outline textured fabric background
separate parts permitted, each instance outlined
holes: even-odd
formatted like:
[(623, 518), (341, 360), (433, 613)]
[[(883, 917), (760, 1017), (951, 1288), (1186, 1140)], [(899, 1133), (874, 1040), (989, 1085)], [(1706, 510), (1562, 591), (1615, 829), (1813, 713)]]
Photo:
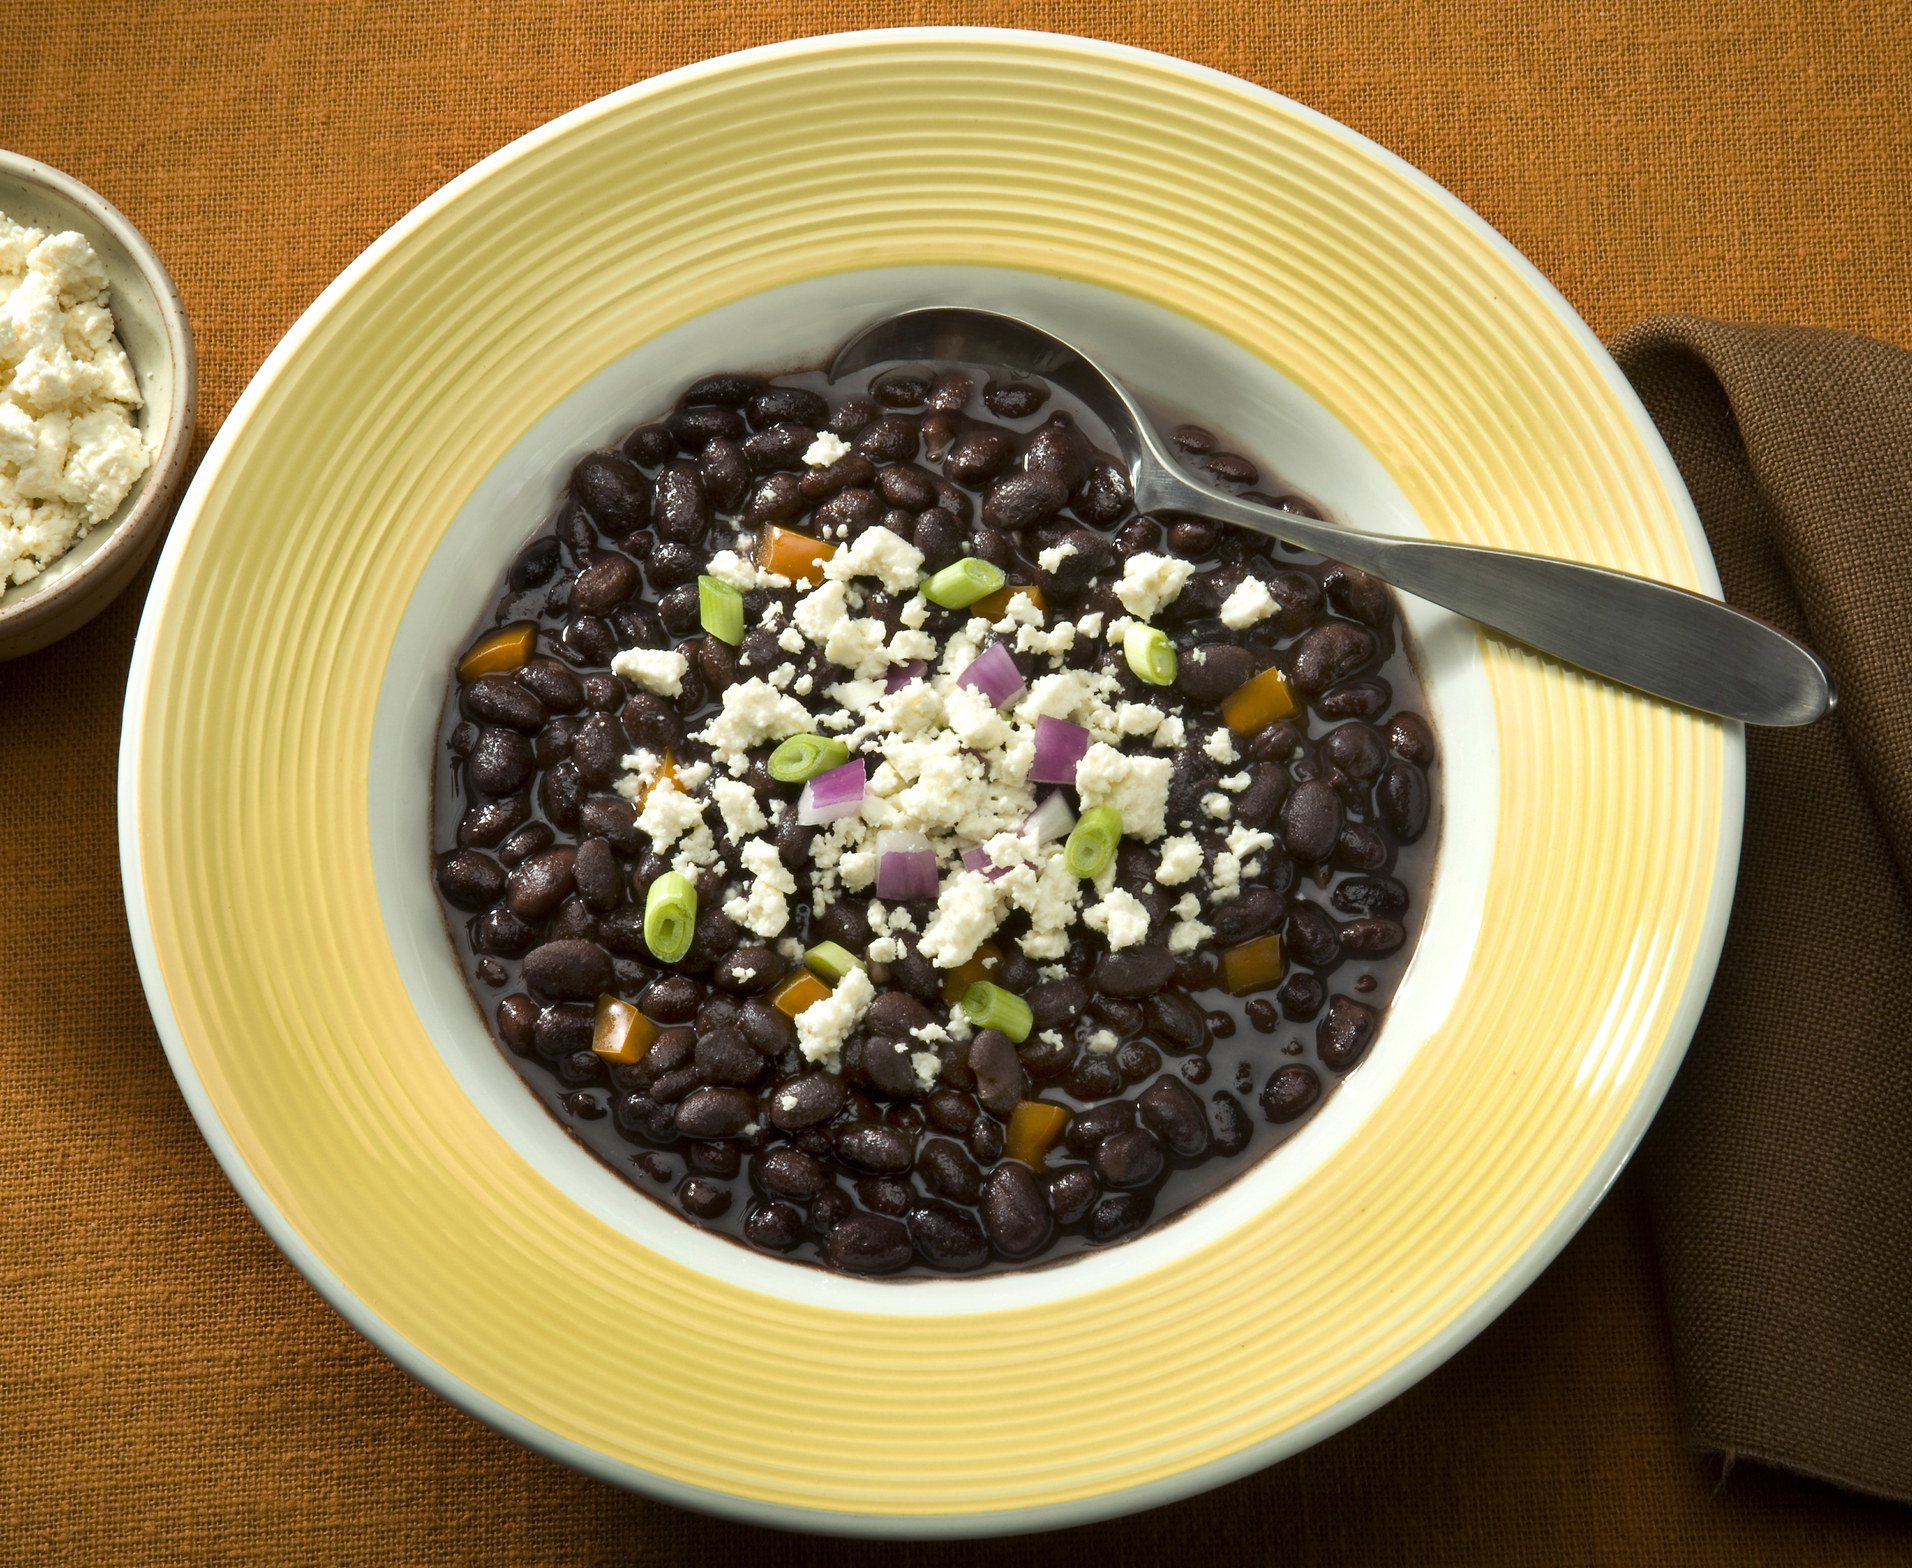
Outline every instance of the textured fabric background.
[[(1403, 1399), (1290, 1463), (1184, 1505), (1035, 1542), (911, 1547), (818, 1542), (721, 1524), (618, 1493), (518, 1450), (420, 1389), (352, 1334), (272, 1249), (211, 1162), (168, 1074), (137, 985), (120, 904), (112, 792), (120, 698), (142, 585), (77, 636), (0, 670), (0, 1563), (13, 1564), (368, 1565), (933, 1564), (1008, 1561), (1255, 1564), (1871, 1564), (1912, 1560), (1912, 1514), (1744, 1462), (1729, 1470), (1684, 1448), (1641, 1167), (1635, 1167), (1542, 1280), (1474, 1344)], [(139, 223), (176, 273), (200, 338), (203, 431), (209, 435), (271, 345), (321, 287), (377, 233), (444, 180), (529, 127), (627, 81), (740, 46), (852, 26), (965, 21), (1056, 29), (1153, 47), (1243, 75), (1346, 121), (1452, 188), (1525, 251), (1603, 335), (1660, 310), (1849, 329), (1912, 345), (1905, 313), (1912, 273), (1912, 15), (1904, 4), (1734, 0), (1703, 8), (1574, 0), (1328, 0), (1009, 4), (633, 5), (315, 0), (303, 5), (0, 0), (0, 142), (86, 179)]]

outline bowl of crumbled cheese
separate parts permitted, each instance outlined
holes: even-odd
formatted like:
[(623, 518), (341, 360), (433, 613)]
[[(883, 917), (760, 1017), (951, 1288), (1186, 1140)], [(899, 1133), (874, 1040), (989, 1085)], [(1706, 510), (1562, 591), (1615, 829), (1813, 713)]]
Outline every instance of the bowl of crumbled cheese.
[(129, 221), (103, 198), (72, 178), (24, 156), (0, 150), (0, 660), (31, 652), (79, 628), (124, 589), (156, 546), (186, 467), (194, 426), (197, 363), (184, 307), (163, 262)]

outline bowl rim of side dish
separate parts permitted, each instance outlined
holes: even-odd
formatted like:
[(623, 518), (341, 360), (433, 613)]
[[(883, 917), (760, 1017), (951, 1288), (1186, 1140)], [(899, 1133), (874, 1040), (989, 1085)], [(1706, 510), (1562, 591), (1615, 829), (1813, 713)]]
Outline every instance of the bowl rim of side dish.
[[(0, 212), (7, 211), (6, 185), (13, 181), (65, 215), (61, 224), (84, 232), (107, 269), (115, 332), (126, 349), (147, 404), (137, 415), (151, 461), (114, 513), (30, 582), (22, 585), (0, 584), (0, 660), (23, 655), (68, 634), (100, 612), (127, 586), (162, 537), (168, 512), (184, 477), (195, 432), (197, 397), (197, 353), (184, 303), (164, 263), (137, 227), (108, 200), (74, 177), (30, 157), (0, 148)], [(127, 344), (128, 328), (141, 343)]]
[[(828, 35), (723, 56), (609, 94), (508, 145), (425, 200), (347, 267), (276, 346), (212, 444), (161, 558), (130, 673), (118, 792), (123, 873), (134, 951), (167, 1055), (214, 1155), (279, 1247), (346, 1318), (410, 1373), (487, 1424), (582, 1471), (674, 1503), (782, 1529), (933, 1539), (1055, 1529), (1170, 1502), (1262, 1468), (1349, 1424), (1430, 1372), (1495, 1317), (1575, 1233), (1637, 1144), (1672, 1079), (1710, 985), (1731, 903), (1743, 806), (1743, 734), (1481, 638), (1503, 750), (1492, 890), (1464, 979), (1477, 1011), (1442, 1037), (1304, 1192), (1186, 1258), (1049, 1306), (931, 1318), (788, 1302), (705, 1276), (620, 1238), (545, 1183), (462, 1099), (438, 1103), (453, 1081), (402, 991), (370, 861), (367, 786), (376, 701), (407, 596), (451, 517), (514, 437), (619, 353), (719, 304), (802, 278), (876, 263), (967, 262), (1073, 275), (1183, 311), (1289, 374), (1372, 446), (1437, 534), (1495, 541), (1619, 565), (1718, 593), (1703, 533), (1662, 441), (1599, 341), (1534, 267), (1454, 196), (1357, 133), (1270, 91), (1191, 63), (1115, 44), (996, 28), (917, 28)], [(1281, 214), (1210, 201), (1206, 170), (1305, 210), (1359, 255), (1256, 257), (1252, 232)], [(936, 136), (995, 177), (927, 202), (925, 165), (894, 105), (937, 96)], [(521, 1331), (565, 1312), (644, 1327), (646, 1346), (592, 1353)], [(456, 388), (535, 344), (542, 349), (477, 417)], [(790, 181), (790, 129), (828, 110), (839, 133)], [(1101, 1393), (1065, 1350), (1090, 1331), (1121, 1363)], [(1007, 145), (981, 122), (1013, 100), (1039, 132)], [(803, 1444), (780, 1442), (762, 1402), (804, 1411)], [(403, 454), (383, 447), (385, 400), (406, 393)], [(1238, 1346), (1279, 1332), (1303, 1354), (1239, 1361)], [(542, 220), (577, 222), (560, 275)], [(1162, 1409), (1161, 1387), (1197, 1389), (1194, 1406)], [(797, 1378), (827, 1368), (829, 1406)], [(977, 1400), (1009, 1379), (1027, 1400)], [(1213, 1332), (1161, 1335), (1163, 1316)]]

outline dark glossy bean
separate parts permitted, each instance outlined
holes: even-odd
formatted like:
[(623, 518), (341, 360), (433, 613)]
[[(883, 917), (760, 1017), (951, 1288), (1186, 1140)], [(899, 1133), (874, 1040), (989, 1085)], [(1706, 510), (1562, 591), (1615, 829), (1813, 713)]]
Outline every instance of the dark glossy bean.
[(1206, 1021), (1201, 1007), (1185, 991), (1165, 990), (1149, 997), (1143, 1005), (1145, 1026), (1152, 1039), (1173, 1054), (1185, 1054), (1205, 1050), (1209, 1043)]
[(990, 1165), (1003, 1158), (1004, 1144), (1004, 1124), (987, 1114), (979, 1114), (965, 1135), (965, 1145), (979, 1164)]
[(873, 399), (865, 396), (855, 396), (843, 400), (832, 412), (819, 402), (819, 407), (825, 410), (817, 416), (825, 422), (819, 426), (848, 441), (883, 414), (882, 406)]
[(1250, 887), (1237, 898), (1216, 908), (1210, 915), (1217, 941), (1224, 946), (1238, 945), (1279, 926), (1286, 915), (1285, 900), (1268, 887)]
[[(694, 1056), (696, 1037), (694, 1030), (682, 1027), (662, 1029), (638, 1065), (643, 1078), (652, 1083), (671, 1074), (690, 1069)], [(695, 1082), (694, 1072), (691, 1081)]]
[(1165, 1075), (1139, 1095), (1137, 1101), (1140, 1121), (1154, 1131), (1173, 1153), (1184, 1158), (1198, 1157), (1207, 1150), (1209, 1139), (1208, 1123), (1200, 1103), (1181, 1082)]
[(1218, 451), (1209, 455), (1202, 465), (1216, 481), (1229, 484), (1253, 485), (1258, 482), (1259, 472), (1253, 463), (1238, 454)]
[(760, 428), (782, 421), (790, 421), (821, 429), (831, 413), (824, 397), (808, 389), (779, 386), (773, 384), (753, 396), (747, 407), (751, 425)]
[(570, 753), (578, 778), (590, 789), (603, 789), (618, 775), (620, 761), (625, 749), (625, 738), (619, 721), (609, 713), (596, 712), (579, 728)]
[(1411, 843), (1418, 839), (1426, 828), (1429, 805), (1429, 795), (1425, 774), (1413, 762), (1397, 757), (1387, 763), (1374, 790), (1376, 808), (1384, 824), (1402, 841)]
[(483, 724), (496, 725), (533, 734), (545, 725), (547, 714), (544, 704), (524, 685), (506, 675), (483, 676), (462, 689), (460, 703), (461, 710), (466, 716)]
[(900, 409), (914, 409), (922, 406), (933, 378), (933, 372), (920, 368), (902, 368), (885, 373), (870, 385), (871, 395), (885, 407)]
[(875, 462), (904, 462), (916, 456), (919, 438), (918, 422), (906, 415), (891, 413), (874, 419), (859, 430), (852, 441), (853, 450)]
[(717, 1219), (730, 1208), (732, 1197), (730, 1190), (721, 1183), (702, 1176), (694, 1176), (685, 1180), (678, 1190), (678, 1202), (685, 1212), (695, 1219), (708, 1221)]
[(1352, 777), (1366, 781), (1377, 777), (1387, 762), (1387, 749), (1381, 734), (1370, 724), (1357, 720), (1340, 725), (1322, 738), (1319, 748), (1322, 757)]
[(1006, 1034), (994, 1029), (985, 1029), (970, 1042), (966, 1063), (975, 1077), (977, 1097), (985, 1108), (1000, 1118), (1007, 1118), (1028, 1094), (1028, 1082), (1015, 1047)]
[(886, 509), (881, 499), (874, 491), (861, 488), (847, 488), (820, 505), (808, 526), (820, 536), (835, 538), (855, 538), (867, 529), (880, 523)]
[(717, 1138), (734, 1136), (756, 1117), (756, 1098), (741, 1088), (705, 1086), (691, 1090), (677, 1105), (674, 1120), (679, 1133), (696, 1138)]
[(751, 1044), (761, 1051), (773, 1055), (784, 1049), (794, 1037), (794, 1029), (788, 1017), (767, 1001), (754, 997), (745, 1001), (739, 1009), (737, 1025)]
[(1169, 440), (1178, 453), (1193, 456), (1202, 456), (1214, 452), (1218, 444), (1216, 436), (1206, 428), (1191, 424), (1183, 424), (1172, 429), (1169, 433)]
[(1226, 1091), (1216, 1091), (1211, 1095), (1208, 1113), (1209, 1127), (1217, 1153), (1231, 1157), (1244, 1151), (1252, 1140), (1253, 1130), (1249, 1117), (1237, 1098)]
[(530, 817), (530, 804), (525, 796), (514, 796), (505, 799), (479, 802), (469, 809), (461, 819), (457, 837), (459, 848), (493, 848)]
[(969, 1094), (953, 1088), (940, 1088), (929, 1095), (923, 1103), (923, 1110), (929, 1124), (942, 1130), (961, 1136), (969, 1131), (980, 1114), (979, 1107)]
[(575, 892), (566, 897), (549, 920), (544, 933), (546, 942), (565, 940), (595, 941), (597, 935), (597, 921), (589, 908)]
[(1042, 980), (1028, 990), (1023, 997), (1031, 1009), (1035, 1028), (1039, 1030), (1070, 1026), (1085, 1010), (1091, 994), (1088, 985), (1079, 979), (1066, 978), (1058, 980)]
[(1389, 683), (1378, 677), (1368, 677), (1333, 686), (1314, 700), (1313, 707), (1322, 717), (1330, 720), (1356, 718), (1372, 722), (1380, 719), (1392, 702), (1392, 691)]
[(570, 755), (580, 724), (579, 720), (568, 716), (555, 718), (545, 725), (533, 739), (533, 755), (538, 768), (549, 769)]
[(1112, 1100), (1073, 1115), (1065, 1131), (1063, 1142), (1072, 1154), (1086, 1158), (1107, 1138), (1133, 1129), (1136, 1124), (1136, 1110), (1132, 1101)]
[(572, 761), (565, 759), (546, 769), (539, 782), (539, 802), (545, 814), (557, 827), (572, 832), (579, 826), (581, 810), (588, 791)]
[(521, 957), (537, 942), (537, 931), (504, 908), (495, 908), (476, 918), (472, 927), (472, 942), (476, 951), (510, 958)]
[(1017, 1161), (1006, 1161), (991, 1172), (984, 1182), (981, 1209), (984, 1229), (994, 1249), (1011, 1259), (1029, 1256), (1045, 1243), (1051, 1231), (1050, 1215), (1040, 1187), (1031, 1169)]
[(940, 1197), (968, 1206), (974, 1206), (980, 1199), (982, 1176), (978, 1165), (960, 1145), (947, 1139), (931, 1139), (924, 1144), (917, 1157), (917, 1169), (927, 1189)]
[(609, 954), (595, 943), (583, 941), (555, 941), (534, 948), (524, 957), (523, 972), (526, 983), (534, 991), (561, 1000), (593, 1000), (611, 987), (613, 978), (612, 962)]
[(512, 913), (528, 923), (537, 924), (547, 919), (574, 889), (575, 849), (561, 847), (530, 857), (512, 870), (507, 879), (507, 900)]
[(688, 1141), (685, 1146), (687, 1162), (693, 1171), (727, 1180), (736, 1176), (741, 1168), (742, 1155), (736, 1143), (721, 1141)]
[(752, 995), (768, 989), (784, 976), (788, 968), (788, 962), (772, 948), (759, 944), (746, 944), (733, 947), (718, 963), (713, 973), (713, 982), (724, 990), (740, 995)]
[[(892, 989), (877, 993), (865, 1016), (865, 1026), (868, 1031), (906, 1040), (917, 1030), (925, 1027), (934, 1021), (934, 1015), (924, 1003), (907, 993)], [(852, 909), (857, 918), (862, 919), (867, 932), (867, 920), (862, 911), (846, 904), (837, 908)]]
[(782, 1145), (758, 1153), (751, 1160), (750, 1177), (754, 1186), (771, 1197), (785, 1199), (795, 1203), (808, 1203), (826, 1189), (830, 1180), (828, 1169), (821, 1160), (792, 1146)]
[[(1164, 537), (1164, 530), (1160, 521), (1153, 517), (1144, 515), (1130, 520), (1116, 533), (1115, 540), (1119, 552), (1124, 556), (1145, 552), (1154, 552), (1160, 550)], [(1125, 610), (1117, 600), (1113, 613), (1126, 614)]]
[(601, 617), (581, 613), (568, 621), (560, 632), (560, 643), (567, 655), (577, 664), (606, 664), (618, 649), (617, 637), (611, 628)]
[(689, 547), (700, 543), (711, 520), (710, 504), (699, 469), (691, 462), (675, 462), (666, 465), (657, 476), (652, 505), (652, 523), (661, 542)]
[(1047, 386), (1035, 378), (993, 378), (985, 384), (983, 396), (985, 407), (999, 418), (1021, 419), (1033, 416), (1047, 400), (1049, 394)]
[(693, 1058), (693, 1064), (701, 1079), (708, 1084), (746, 1087), (755, 1083), (768, 1065), (764, 1057), (749, 1043), (741, 1032), (733, 1027), (723, 1027), (699, 1035)]
[(655, 1022), (665, 1026), (687, 1023), (694, 1018), (703, 996), (703, 989), (697, 981), (687, 976), (667, 975), (652, 983), (639, 1001), (640, 1010)]
[(621, 449), (631, 460), (645, 467), (654, 467), (668, 459), (675, 452), (675, 443), (667, 427), (655, 423), (638, 427), (623, 439)]
[(583, 688), (577, 677), (558, 660), (544, 655), (529, 661), (514, 673), (513, 679), (533, 695), (547, 712), (557, 714), (574, 713), (584, 705)]
[(438, 857), (434, 878), (443, 897), (456, 908), (474, 913), (487, 908), (496, 902), (506, 887), (506, 873), (496, 860), (473, 849), (460, 849)]
[(878, 1093), (898, 1098), (908, 1097), (915, 1092), (915, 1080), (911, 1057), (911, 1042), (882, 1035), (870, 1035), (865, 1041), (862, 1056), (863, 1071), (870, 1084)]
[(1104, 954), (1094, 962), (1093, 983), (1102, 992), (1118, 998), (1141, 998), (1157, 991), (1168, 982), (1174, 971), (1175, 960), (1165, 947), (1140, 946)]
[(1340, 941), (1345, 952), (1352, 957), (1371, 959), (1389, 956), (1404, 946), (1406, 935), (1403, 926), (1393, 919), (1370, 917), (1344, 923), (1340, 928)]
[(1094, 1052), (1083, 1052), (1076, 1057), (1063, 1080), (1063, 1086), (1069, 1094), (1079, 1100), (1092, 1101), (1120, 1093), (1126, 1085), (1122, 1074), (1111, 1055)]
[(901, 1220), (888, 1215), (855, 1211), (829, 1230), (824, 1251), (831, 1264), (847, 1272), (869, 1275), (892, 1273), (907, 1266), (915, 1253), (909, 1229)]
[(1021, 466), (1028, 472), (1048, 472), (1058, 478), (1070, 494), (1074, 494), (1089, 476), (1088, 446), (1069, 415), (1059, 412), (1029, 437), (1023, 449)]
[(1392, 610), (1387, 589), (1380, 579), (1340, 563), (1329, 563), (1323, 573), (1323, 583), (1328, 601), (1338, 614), (1378, 629), (1387, 625)]
[(545, 1007), (540, 1010), (533, 1027), (534, 1048), (539, 1055), (550, 1061), (556, 1062), (581, 1050), (588, 1050), (593, 1033), (594, 1009), (586, 1003), (570, 1002)]
[(1302, 900), (1292, 907), (1284, 931), (1284, 949), (1293, 962), (1315, 968), (1328, 968), (1340, 960), (1340, 948), (1338, 932), (1334, 922), (1315, 905)]
[(806, 504), (797, 475), (785, 472), (769, 474), (756, 485), (745, 505), (741, 521), (746, 528), (756, 528), (770, 524), (788, 524), (802, 512)]
[(1273, 822), (1290, 789), (1291, 779), (1287, 771), (1276, 762), (1257, 762), (1250, 771), (1251, 779), (1250, 786), (1234, 799), (1234, 820), (1241, 825), (1255, 829), (1265, 829)]
[(760, 1204), (753, 1208), (745, 1221), (744, 1234), (747, 1241), (762, 1249), (775, 1252), (788, 1252), (802, 1240), (803, 1219), (798, 1210), (787, 1203), (773, 1201)]
[(1305, 697), (1312, 698), (1360, 671), (1374, 659), (1379, 648), (1373, 632), (1362, 625), (1338, 620), (1315, 626), (1301, 636), (1291, 651), (1290, 680), (1295, 689)]
[(673, 637), (682, 637), (697, 631), (701, 625), (700, 593), (697, 584), (687, 583), (672, 589), (661, 597), (658, 607), (659, 618), (665, 630)]
[(1127, 474), (1115, 465), (1099, 461), (1092, 464), (1088, 474), (1077, 491), (1073, 505), (1077, 515), (1086, 522), (1099, 527), (1111, 527), (1122, 519), (1134, 505), (1133, 491)]
[(1152, 1211), (1152, 1202), (1148, 1195), (1140, 1192), (1118, 1192), (1105, 1195), (1091, 1209), (1088, 1221), (1088, 1235), (1093, 1242), (1100, 1244), (1110, 1242), (1135, 1233), (1146, 1226)]
[(624, 534), (642, 526), (646, 522), (651, 496), (651, 483), (628, 457), (611, 452), (592, 452), (580, 459), (571, 475), (571, 490), (609, 534)]
[(513, 591), (522, 593), (547, 584), (555, 574), (561, 560), (560, 547), (555, 537), (548, 536), (534, 541), (523, 549), (514, 560), (508, 575), (508, 584)]
[(992, 483), (983, 503), (982, 518), (985, 527), (1012, 533), (1034, 527), (1054, 516), (1068, 501), (1067, 486), (1052, 473), (1038, 472), (1011, 472)]
[[(815, 440), (815, 430), (810, 426), (792, 421), (779, 421), (742, 440), (739, 450), (751, 473), (762, 475), (781, 470), (796, 471), (806, 490), (806, 499), (817, 500), (832, 491), (816, 495), (808, 495), (808, 483), (812, 475), (826, 470), (803, 471), (803, 455)], [(725, 510), (734, 509), (734, 503)]]
[(1327, 859), (1334, 849), (1343, 823), (1343, 805), (1331, 785), (1321, 779), (1312, 779), (1296, 785), (1279, 812), (1282, 841), (1290, 855), (1305, 864), (1313, 864)]
[(534, 1045), (534, 1027), (540, 1009), (528, 995), (517, 993), (501, 999), (497, 1011), (498, 1032), (509, 1048), (521, 1056), (530, 1054)]
[(1117, 998), (1103, 994), (1092, 994), (1088, 1006), (1090, 1014), (1123, 1035), (1133, 1034), (1143, 1026), (1144, 1014), (1139, 1002)]
[(1097, 1146), (1090, 1163), (1098, 1178), (1105, 1185), (1123, 1189), (1147, 1186), (1161, 1174), (1165, 1161), (1161, 1139), (1146, 1127), (1138, 1127), (1106, 1138)]
[(926, 509), (916, 517), (910, 536), (913, 544), (924, 555), (924, 570), (932, 572), (950, 564), (963, 556), (963, 536), (961, 524), (949, 513), (939, 506)]
[(1344, 880), (1334, 888), (1330, 900), (1336, 908), (1350, 914), (1365, 916), (1395, 916), (1405, 911), (1409, 903), (1409, 893), (1402, 883), (1391, 877), (1357, 877)]
[(929, 1266), (948, 1272), (964, 1272), (981, 1267), (989, 1258), (989, 1244), (981, 1229), (973, 1219), (948, 1205), (931, 1201), (919, 1203), (910, 1208), (907, 1221), (909, 1233), (918, 1253)]
[(1268, 1079), (1261, 1094), (1259, 1103), (1266, 1119), (1272, 1123), (1285, 1124), (1299, 1119), (1321, 1098), (1320, 1080), (1311, 1068), (1303, 1064), (1290, 1064), (1278, 1068)]
[(1053, 1216), (1059, 1225), (1073, 1225), (1083, 1218), (1100, 1191), (1091, 1168), (1085, 1165), (1068, 1164), (1047, 1172), (1040, 1178)]
[[(589, 559), (597, 543), (598, 536), (597, 527), (588, 509), (573, 495), (567, 493), (561, 502), (552, 524), (553, 532), (575, 565), (581, 565)], [(569, 586), (560, 579), (546, 601), (547, 612), (561, 606)]]
[(603, 912), (616, 908), (622, 901), (625, 882), (624, 873), (610, 844), (602, 838), (592, 837), (582, 840), (576, 849), (573, 869), (573, 880), (585, 903), (593, 910)]
[(683, 734), (681, 717), (667, 700), (655, 694), (644, 692), (632, 696), (624, 705), (620, 713), (620, 721), (626, 736), (633, 746), (650, 750), (658, 756), (680, 743)]
[(887, 504), (914, 513), (934, 507), (937, 493), (932, 476), (912, 464), (899, 464), (883, 468), (876, 476), (875, 488)]
[(678, 450), (688, 454), (700, 453), (713, 439), (739, 440), (745, 432), (745, 424), (741, 415), (731, 408), (707, 405), (692, 407), (678, 407), (666, 422)]
[(1372, 872), (1379, 871), (1387, 865), (1391, 853), (1387, 842), (1376, 828), (1364, 823), (1349, 823), (1341, 830), (1332, 857), (1332, 864), (1340, 869)]
[(529, 782), (535, 770), (535, 760), (531, 743), (525, 736), (509, 729), (488, 726), (481, 729), (465, 764), (467, 778), (474, 789), (482, 794), (496, 798), (515, 794)]
[(680, 402), (687, 406), (710, 404), (736, 408), (743, 407), (766, 390), (764, 383), (757, 377), (731, 373), (717, 373), (703, 377), (694, 383), (681, 395)]
[(829, 1122), (846, 1103), (847, 1091), (841, 1080), (833, 1074), (818, 1071), (806, 1073), (778, 1084), (770, 1093), (767, 1116), (771, 1124), (785, 1131), (795, 1131)]
[(623, 603), (639, 590), (642, 584), (642, 572), (629, 557), (614, 552), (599, 556), (579, 574), (573, 589), (572, 604), (575, 609), (588, 615), (603, 616)]
[(1418, 713), (1404, 710), (1392, 716), (1386, 727), (1386, 742), (1395, 753), (1406, 761), (1424, 769), (1432, 765), (1436, 755), (1436, 745), (1432, 731), (1426, 720)]
[(1378, 1029), (1379, 1015), (1376, 1009), (1339, 993), (1330, 998), (1327, 1009), (1317, 1027), (1317, 1051), (1323, 1064), (1337, 1073), (1345, 1073), (1356, 1065), (1366, 1053)]
[(1221, 643), (1211, 643), (1193, 648), (1181, 657), (1175, 682), (1175, 689), (1191, 700), (1208, 703), (1220, 702), (1257, 674), (1257, 663), (1252, 653), (1245, 647)]
[[(1327, 1000), (1326, 986), (1317, 975), (1298, 972), (1289, 976), (1275, 993), (1284, 1017), (1296, 1021), (1305, 1021), (1315, 1017)], [(1272, 1023), (1266, 1027), (1274, 1028)]]
[(1162, 1056), (1159, 1050), (1143, 1041), (1129, 1041), (1118, 1047), (1110, 1058), (1126, 1085), (1132, 1085), (1151, 1076), (1161, 1068)]

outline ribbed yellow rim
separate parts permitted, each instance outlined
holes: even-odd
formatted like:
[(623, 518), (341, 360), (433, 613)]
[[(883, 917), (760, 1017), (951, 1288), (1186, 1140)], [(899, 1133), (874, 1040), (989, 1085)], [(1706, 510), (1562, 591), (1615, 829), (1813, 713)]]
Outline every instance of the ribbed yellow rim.
[(368, 847), (366, 783), (375, 696), (407, 597), (450, 519), (496, 457), (562, 396), (630, 347), (723, 302), (799, 278), (878, 265), (963, 262), (1066, 274), (1168, 306), (1235, 340), (1303, 384), (1377, 453), (1434, 533), (1564, 554), (1694, 583), (1701, 574), (1652, 443), (1586, 337), (1526, 267), (1412, 172), (1326, 121), (1243, 85), (1157, 57), (1031, 34), (948, 31), (854, 35), (737, 56), (612, 97), (507, 150), (403, 223), (322, 301), (249, 393), (186, 505), (144, 626), (127, 727), (129, 882), (150, 985), (209, 1133), (281, 1236), (445, 1378), (577, 1455), (760, 1505), (891, 1517), (962, 1516), (1114, 1498), (1254, 1452), (1369, 1390), (1442, 1338), (1551, 1235), (1613, 1160), (1690, 1026), (1691, 978), (1717, 938), (1720, 811), (1738, 743), (1721, 728), (1493, 645), (1486, 660), (1500, 727), (1502, 829), (1479, 938), (1456, 1008), (1358, 1134), (1273, 1208), (1194, 1255), (1133, 1281), (1035, 1309), (933, 1318), (851, 1315), (752, 1295), (651, 1255), (556, 1194), (463, 1099), (410, 1007), (380, 923)]

